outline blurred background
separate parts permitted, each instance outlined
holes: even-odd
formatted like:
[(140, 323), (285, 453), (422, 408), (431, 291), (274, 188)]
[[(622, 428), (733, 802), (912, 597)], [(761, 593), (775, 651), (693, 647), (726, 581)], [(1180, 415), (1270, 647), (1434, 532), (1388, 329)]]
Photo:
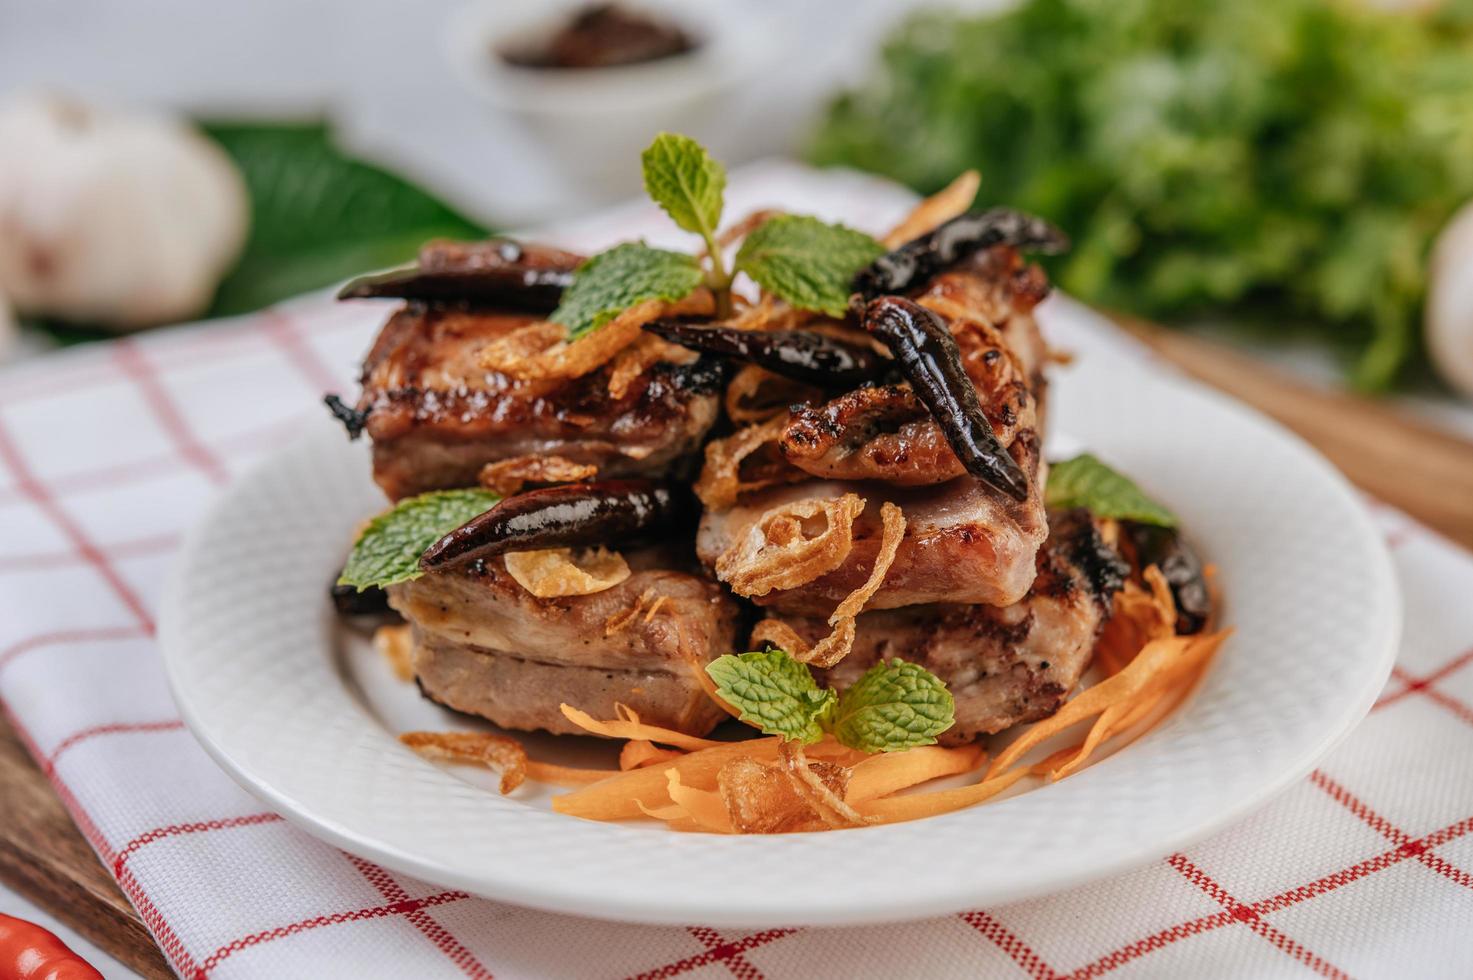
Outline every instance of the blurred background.
[(459, 0), (263, 0), (222, 6), (181, 0), (0, 2), (0, 359), (169, 323), (248, 311), (372, 268), (406, 261), (428, 236), (468, 237), (555, 220), (638, 193), (638, 150), (661, 128), (693, 134), (731, 166), (770, 156), (873, 171), (929, 193), (969, 166), (982, 170), (981, 204), (1005, 202), (1047, 216), (1071, 233), (1077, 247), (1050, 270), (1064, 289), (1108, 310), (1191, 327), (1327, 386), (1397, 396), (1440, 422), (1473, 432), (1463, 400), (1473, 395), (1473, 57), (1473, 0), (1238, 0), (1210, 5), (1159, 0), (1025, 0), (1021, 2), (903, 3), (892, 0), (633, 0), (610, 7), (558, 0), (521, 4)]

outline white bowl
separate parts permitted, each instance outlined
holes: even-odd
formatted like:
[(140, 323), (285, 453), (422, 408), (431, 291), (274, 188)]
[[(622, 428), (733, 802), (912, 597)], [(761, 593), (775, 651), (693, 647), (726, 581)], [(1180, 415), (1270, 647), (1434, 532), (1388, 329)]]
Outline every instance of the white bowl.
[(639, 153), (659, 131), (681, 132), (704, 140), (719, 129), (722, 104), (775, 53), (775, 46), (761, 43), (761, 20), (718, 0), (639, 0), (623, 6), (681, 26), (697, 41), (697, 48), (684, 54), (635, 65), (582, 69), (534, 68), (507, 63), (498, 52), (552, 32), (588, 0), (556, 0), (516, 5), (496, 0), (478, 0), (459, 10), (449, 21), (446, 39), (451, 66), (463, 83), (490, 106), (523, 125), (562, 168), (588, 190), (603, 194), (632, 192), (639, 187)]

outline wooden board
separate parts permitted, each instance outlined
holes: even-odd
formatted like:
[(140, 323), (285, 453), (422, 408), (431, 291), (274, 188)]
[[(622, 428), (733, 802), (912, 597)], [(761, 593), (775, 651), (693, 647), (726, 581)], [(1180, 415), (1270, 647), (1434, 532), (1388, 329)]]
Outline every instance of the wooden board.
[(1473, 443), (1450, 434), (1389, 404), (1343, 392), (1320, 390), (1292, 379), (1255, 358), (1185, 332), (1171, 331), (1122, 316), (1116, 320), (1185, 372), (1263, 411), (1316, 447), (1354, 483), (1378, 499), (1399, 508), (1452, 539), (1473, 550)]
[(175, 976), (139, 917), (72, 822), (45, 777), (28, 755), (4, 716), (0, 714), (0, 881), (51, 913), (119, 961), (150, 980)]
[[(1364, 489), (1473, 549), (1473, 444), (1449, 435), (1380, 403), (1336, 392), (1326, 392), (1298, 383), (1258, 361), (1209, 341), (1120, 317), (1121, 323), (1186, 372), (1262, 410), (1305, 438)], [(47, 909), (104, 950), (149, 979), (173, 975), (135, 912), (72, 824), (44, 778), (0, 716), (0, 880)]]

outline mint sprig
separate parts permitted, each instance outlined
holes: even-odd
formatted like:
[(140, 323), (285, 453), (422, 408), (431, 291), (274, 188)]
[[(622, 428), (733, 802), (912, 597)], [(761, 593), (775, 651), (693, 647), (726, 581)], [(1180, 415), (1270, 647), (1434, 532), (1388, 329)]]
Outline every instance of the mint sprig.
[(792, 658), (787, 652), (777, 649), (721, 656), (706, 667), (721, 698), (737, 710), (740, 718), (765, 733), (791, 741), (816, 742), (828, 731), (842, 744), (869, 753), (897, 751), (936, 743), (936, 737), (954, 724), (954, 701), (944, 682), (920, 666), (898, 659), (876, 664), (840, 695), (818, 686), (808, 667)]
[(662, 208), (681, 229), (700, 235), (714, 251), (714, 239), (724, 206), (723, 197), (727, 179), (725, 169), (694, 139), (680, 134), (660, 133), (641, 156), (644, 186), (650, 198)]
[(831, 730), (841, 744), (868, 752), (887, 752), (934, 744), (937, 736), (954, 725), (954, 699), (941, 680), (916, 664), (897, 659), (876, 664), (843, 693), (831, 722)]
[(885, 252), (884, 246), (870, 236), (842, 225), (825, 223), (813, 217), (782, 215), (770, 219), (745, 238), (736, 256), (735, 268), (749, 276), (768, 292), (781, 297), (797, 308), (819, 311), (834, 317), (844, 316), (854, 275)]
[(478, 488), (429, 492), (399, 501), (392, 509), (372, 519), (357, 540), (337, 583), (356, 587), (360, 592), (371, 587), (382, 587), (416, 579), (421, 575), (419, 560), (423, 553), (440, 538), (488, 510), (501, 499), (498, 495)]
[(1178, 522), (1174, 514), (1148, 496), (1131, 480), (1108, 466), (1092, 454), (1085, 453), (1072, 459), (1054, 464), (1050, 468), (1045, 491), (1046, 507), (1061, 509), (1083, 507), (1099, 518), (1128, 520), (1165, 527), (1175, 527)]
[(603, 325), (627, 308), (650, 299), (677, 300), (686, 297), (701, 284), (703, 274), (695, 258), (687, 254), (653, 248), (641, 243), (625, 243), (597, 255), (582, 264), (550, 319), (567, 327), (572, 340)]
[(645, 190), (679, 228), (700, 236), (705, 246), (703, 261), (691, 255), (650, 248), (642, 244), (623, 244), (594, 257), (577, 270), (574, 281), (550, 319), (567, 327), (572, 340), (602, 326), (630, 306), (649, 299), (680, 300), (704, 283), (713, 295), (718, 319), (731, 313), (731, 291), (735, 275), (743, 272), (766, 291), (796, 308), (843, 316), (854, 274), (885, 251), (883, 245), (863, 233), (806, 216), (776, 216), (746, 236), (730, 268), (716, 238), (724, 207), (726, 169), (696, 141), (680, 134), (660, 133), (641, 156)]
[(816, 742), (822, 737), (824, 729), (821, 722), (837, 700), (835, 693), (816, 684), (808, 668), (780, 649), (721, 656), (706, 667), (723, 699), (737, 709), (741, 719), (767, 733), (806, 743)]

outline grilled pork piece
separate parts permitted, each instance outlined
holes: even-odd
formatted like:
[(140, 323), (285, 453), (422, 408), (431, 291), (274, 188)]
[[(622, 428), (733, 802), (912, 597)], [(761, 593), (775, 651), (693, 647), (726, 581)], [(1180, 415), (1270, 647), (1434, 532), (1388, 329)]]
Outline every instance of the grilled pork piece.
[(626, 553), (633, 574), (618, 586), (587, 596), (537, 599), (513, 580), (499, 557), (426, 574), (413, 581), (390, 587), (390, 604), (410, 622), (414, 644), (413, 667), (422, 692), (429, 698), (451, 708), (484, 717), (505, 728), (583, 734), (562, 716), (558, 706), (565, 702), (600, 718), (615, 718), (615, 704), (626, 704), (649, 723), (703, 736), (726, 715), (704, 694), (695, 672), (734, 647), (738, 606), (717, 584), (685, 572), (666, 570), (673, 563), (667, 555), (643, 551)]
[(365, 361), (358, 411), (367, 412), (366, 430), (373, 440), (374, 478), (392, 500), (435, 489), (475, 485), (479, 470), (489, 462), (516, 456), (548, 454), (597, 466), (600, 477), (663, 476), (697, 447), (716, 417), (718, 380), (703, 364), (656, 363), (633, 380), (619, 398), (609, 392), (610, 365), (579, 378), (527, 381), (484, 369), (476, 361), (484, 344), (532, 321), (534, 317), (410, 305), (393, 314)]
[[(1037, 555), (1037, 576), (1026, 598), (1009, 606), (938, 604), (867, 613), (858, 616), (856, 640), (849, 656), (823, 674), (825, 683), (845, 688), (877, 661), (897, 657), (920, 664), (946, 682), (956, 701), (956, 726), (940, 737), (951, 745), (1053, 715), (1089, 664), (1098, 633), (1109, 616), (1114, 592), (1123, 585), (1129, 567), (1101, 538), (1097, 527), (1083, 510), (1051, 514), (1051, 534)], [(787, 620), (810, 643), (826, 635), (830, 629), (822, 619)]]
[(1048, 531), (1041, 499), (1047, 468), (1041, 458), (1045, 387), (1042, 369), (1047, 352), (1032, 313), (1049, 288), (1039, 269), (1024, 265), (1014, 250), (999, 246), (936, 278), (915, 300), (947, 321), (996, 436), (1028, 479), (1028, 498), (1020, 503), (967, 475), (936, 424), (908, 389), (886, 387), (854, 390), (826, 403), (795, 410), (777, 445), (789, 464), (822, 479), (753, 493), (726, 510), (708, 510), (703, 517), (696, 548), (709, 568), (771, 508), (802, 499), (833, 498), (852, 491), (868, 502), (855, 527), (853, 549), (842, 566), (806, 585), (756, 598), (757, 603), (790, 613), (825, 614), (868, 577), (879, 543), (879, 507), (886, 499), (901, 505), (908, 523), (894, 565), (866, 608), (884, 609), (938, 601), (1008, 605), (1022, 599), (1033, 580), (1036, 554)]

